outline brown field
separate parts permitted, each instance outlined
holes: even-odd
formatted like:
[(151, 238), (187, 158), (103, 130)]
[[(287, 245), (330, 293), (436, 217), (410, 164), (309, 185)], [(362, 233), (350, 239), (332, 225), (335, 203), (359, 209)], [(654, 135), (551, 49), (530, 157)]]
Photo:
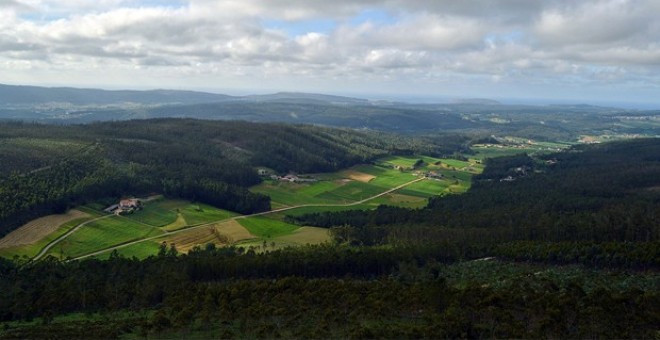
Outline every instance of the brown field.
[(347, 170), (342, 172), (342, 175), (346, 176), (346, 177), (356, 181), (365, 182), (365, 183), (370, 181), (376, 177), (372, 175), (353, 170)]
[(311, 227), (301, 227), (293, 232), (292, 234), (279, 237), (275, 240), (289, 242), (302, 245), (309, 244), (318, 244), (332, 240), (328, 229), (323, 228)]
[(89, 217), (90, 215), (84, 212), (78, 210), (72, 209), (65, 214), (51, 215), (39, 218), (31, 221), (10, 233), (0, 240), (0, 248), (5, 248), (33, 244), (37, 242), (57, 230), (59, 226), (73, 220), (81, 218)]
[(194, 229), (171, 236), (162, 240), (168, 244), (175, 244), (177, 251), (186, 253), (196, 245), (202, 246), (209, 243), (213, 243), (219, 246), (232, 244), (244, 240), (254, 238), (244, 227), (234, 220), (230, 220), (225, 222), (206, 227)]

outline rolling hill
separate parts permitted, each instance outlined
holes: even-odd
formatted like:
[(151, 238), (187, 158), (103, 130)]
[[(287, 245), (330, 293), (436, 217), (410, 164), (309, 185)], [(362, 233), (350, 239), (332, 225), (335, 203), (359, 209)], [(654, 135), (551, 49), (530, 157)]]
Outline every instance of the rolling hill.
[(167, 90), (141, 91), (113, 91), (67, 88), (52, 88), (0, 85), (0, 119), (63, 124), (154, 118), (189, 118), (219, 120), (242, 120), (256, 122), (278, 122), (368, 129), (408, 134), (448, 132), (500, 134), (554, 141), (574, 141), (584, 135), (609, 136), (641, 135), (654, 136), (660, 135), (660, 113), (656, 111), (640, 111), (585, 105), (512, 105), (485, 99), (469, 99), (437, 104), (417, 104), (383, 101), (372, 101), (356, 98), (318, 94), (284, 92), (265, 95), (233, 96), (199, 92)]

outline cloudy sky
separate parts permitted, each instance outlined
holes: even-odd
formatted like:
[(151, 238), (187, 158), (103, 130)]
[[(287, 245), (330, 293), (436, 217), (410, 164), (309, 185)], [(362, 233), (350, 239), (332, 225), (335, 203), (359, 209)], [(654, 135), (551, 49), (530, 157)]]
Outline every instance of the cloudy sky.
[(249, 92), (290, 91), (428, 98), (480, 97), (485, 98), (543, 98), (591, 103), (630, 102), (660, 106), (660, 0), (568, 0), (548, 1), (526, 0), (180, 0), (0, 0), (0, 83), (146, 89), (152, 88), (199, 89), (220, 92)]

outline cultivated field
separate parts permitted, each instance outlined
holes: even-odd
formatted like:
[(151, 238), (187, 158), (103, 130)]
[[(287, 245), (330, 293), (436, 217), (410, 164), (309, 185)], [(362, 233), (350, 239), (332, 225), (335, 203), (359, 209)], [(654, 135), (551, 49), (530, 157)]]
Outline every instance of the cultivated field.
[(36, 243), (52, 233), (56, 232), (63, 224), (76, 220), (83, 220), (91, 215), (78, 210), (73, 209), (64, 214), (50, 215), (33, 220), (8, 234), (0, 240), (0, 248), (6, 248), (32, 244)]
[(89, 220), (91, 218), (83, 218), (70, 221), (61, 225), (56, 231), (48, 235), (35, 243), (4, 248), (0, 248), (0, 257), (11, 258), (15, 257), (15, 256), (31, 258), (37, 255), (42, 249), (62, 235), (82, 223)]
[(125, 216), (128, 218), (155, 227), (163, 227), (164, 230), (171, 231), (190, 226), (221, 220), (237, 215), (231, 212), (213, 207), (209, 205), (198, 203), (193, 203), (182, 200), (172, 200), (160, 199), (145, 204), (143, 209), (131, 214)]
[(266, 240), (289, 234), (300, 228), (299, 226), (294, 225), (271, 218), (258, 216), (256, 217), (251, 217), (237, 220), (240, 225), (244, 227), (253, 235)]
[(140, 223), (136, 223), (125, 217), (112, 216), (108, 218), (92, 222), (86, 225), (76, 232), (72, 234), (50, 250), (48, 254), (54, 256), (63, 258), (80, 256), (89, 253), (107, 248), (134, 240), (161, 234), (164, 232), (157, 227), (150, 227)]
[(351, 169), (351, 170), (342, 171), (340, 174), (344, 177), (353, 180), (366, 183), (370, 181), (375, 178), (376, 178), (376, 176)]
[(325, 242), (332, 240), (331, 239), (328, 229), (323, 228), (309, 227), (301, 227), (291, 233), (277, 238), (275, 242), (285, 242), (293, 244), (319, 244)]
[(249, 231), (235, 220), (228, 221), (219, 223), (206, 227), (194, 229), (156, 239), (155, 242), (166, 242), (168, 245), (175, 244), (177, 251), (186, 253), (195, 246), (203, 246), (209, 243), (213, 243), (217, 246), (225, 246), (249, 239), (256, 238)]
[(313, 245), (331, 241), (331, 237), (328, 229), (312, 227), (301, 227), (288, 234), (267, 240), (263, 239), (258, 239), (248, 240), (236, 244), (237, 247), (241, 247), (245, 249), (251, 249), (256, 252), (270, 251), (289, 247), (293, 247), (303, 245)]

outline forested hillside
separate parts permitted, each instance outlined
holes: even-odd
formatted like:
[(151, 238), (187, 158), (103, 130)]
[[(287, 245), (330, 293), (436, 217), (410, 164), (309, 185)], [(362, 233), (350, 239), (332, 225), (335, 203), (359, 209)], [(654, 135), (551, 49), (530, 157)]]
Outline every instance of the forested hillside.
[(255, 167), (267, 167), (279, 173), (295, 172), (299, 173), (333, 171), (389, 154), (405, 153), (448, 154), (467, 148), (467, 138), (453, 137), (428, 139), (401, 137), (387, 134), (306, 126), (174, 119), (96, 123), (87, 125), (58, 126), (24, 123), (0, 123), (0, 204), (0, 236), (31, 218), (62, 211), (71, 206), (94, 200), (151, 193), (163, 193), (169, 196), (201, 201), (234, 211), (244, 213), (269, 210), (269, 197), (248, 192), (246, 187), (261, 182)]

